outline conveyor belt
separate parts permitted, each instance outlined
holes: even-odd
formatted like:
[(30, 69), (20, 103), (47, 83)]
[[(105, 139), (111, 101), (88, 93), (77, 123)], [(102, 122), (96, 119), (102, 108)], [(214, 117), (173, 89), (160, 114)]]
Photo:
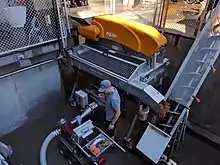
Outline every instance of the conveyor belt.
[(83, 58), (83, 59), (88, 61), (101, 67), (117, 74), (123, 77), (128, 79), (130, 77), (137, 67), (137, 66), (127, 63), (123, 61), (118, 60), (111, 57), (106, 56), (94, 51), (90, 50), (90, 51), (85, 52), (78, 55), (79, 57)]

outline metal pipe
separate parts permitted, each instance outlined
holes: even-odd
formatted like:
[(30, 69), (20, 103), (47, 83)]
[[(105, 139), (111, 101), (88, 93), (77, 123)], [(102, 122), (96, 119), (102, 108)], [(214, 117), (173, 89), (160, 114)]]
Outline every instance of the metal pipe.
[(115, 0), (112, 0), (112, 15), (113, 15), (117, 14), (115, 12), (116, 8), (115, 10), (116, 4)]
[(162, 25), (162, 33), (164, 33), (164, 30), (166, 23), (167, 16), (169, 7), (169, 2), (171, 1), (167, 0), (164, 0), (166, 1), (165, 6), (164, 15), (162, 16), (163, 20)]
[(159, 28), (162, 28), (163, 18), (165, 5), (165, 0), (161, 0), (162, 3), (160, 4), (162, 5), (161, 8), (161, 12), (159, 16), (160, 17), (159, 20)]
[(21, 48), (14, 49), (7, 51), (1, 52), (0, 55), (1, 56), (12, 53), (20, 51), (24, 51), (31, 48), (45, 44), (47, 44), (58, 40), (57, 37), (56, 39), (48, 40), (50, 41), (41, 42), (36, 44), (30, 45), (23, 47), (19, 47)]
[(93, 145), (97, 146), (97, 145), (105, 140), (105, 138), (104, 137), (100, 137), (95, 140), (94, 141), (92, 144)]
[(167, 162), (171, 161), (170, 160), (174, 149), (177, 136), (177, 131), (175, 131), (175, 132), (171, 146), (171, 147), (168, 153), (166, 161)]
[(98, 104), (94, 102), (90, 104), (88, 105), (90, 106), (86, 107), (86, 108), (81, 115), (79, 115), (73, 120), (70, 122), (73, 124), (79, 121), (76, 119), (82, 119), (89, 115), (91, 112), (94, 112), (92, 111), (98, 107)]
[(202, 28), (204, 22), (206, 18), (205, 19), (207, 8), (208, 10), (208, 6), (210, 2), (210, 0), (207, 0), (205, 8), (202, 13), (200, 18), (201, 18), (199, 23), (197, 37), (200, 32)]
[(81, 115), (82, 119), (83, 118), (89, 115), (94, 109), (98, 107), (98, 103), (97, 105), (94, 101), (93, 103), (89, 104), (89, 106), (85, 109)]
[(75, 143), (76, 146), (89, 158), (92, 156), (90, 155), (77, 143)]
[[(77, 70), (76, 73), (76, 80), (73, 86), (73, 88), (71, 94), (69, 98), (69, 100), (72, 104), (72, 101), (74, 101), (74, 97), (73, 99), (75, 92), (77, 84), (78, 86), (79, 75)], [(75, 103), (74, 104), (75, 106)]]
[[(153, 19), (153, 26), (155, 26), (156, 19), (158, 10), (158, 0), (156, 0), (156, 5)], [(157, 25), (156, 26), (157, 28)]]
[(128, 132), (126, 136), (126, 140), (127, 139), (129, 138), (134, 126), (134, 125), (136, 122), (138, 115), (136, 114), (133, 120)]
[(62, 8), (61, 10), (62, 5), (60, 1), (61, 0), (57, 0), (56, 2), (57, 8), (59, 24), (60, 34), (61, 39), (62, 43), (62, 48), (65, 49), (66, 47), (66, 38), (65, 34), (66, 36), (65, 32), (66, 32), (64, 28), (66, 28), (64, 26), (64, 22), (62, 21), (64, 21), (61, 15), (62, 14), (63, 14)]
[(39, 66), (53, 62), (59, 59), (63, 58), (64, 57), (59, 57), (55, 59), (52, 59), (39, 63), (35, 65), (30, 66), (16, 71), (8, 73), (9, 74), (5, 74), (1, 76), (0, 75), (0, 79), (4, 79), (3, 78), (11, 76), (18, 73), (26, 71)]
[(62, 1), (64, 2), (64, 9), (66, 18), (67, 28), (69, 35), (71, 34), (69, 20), (69, 16), (67, 10), (67, 4), (66, 0)]
[(186, 111), (187, 113), (187, 109), (185, 107), (184, 109), (179, 117), (176, 122), (173, 128), (170, 133), (170, 134), (172, 137), (180, 123), (183, 119), (183, 116), (184, 118)]
[[(158, 14), (157, 24), (156, 27), (160, 28), (161, 26), (161, 16), (163, 8), (163, 2), (164, 1), (160, 0), (159, 5), (160, 3), (160, 8)], [(158, 5), (158, 4), (157, 3), (157, 5)]]
[(60, 39), (58, 40), (59, 48), (61, 51), (63, 48), (60, 40), (61, 36), (61, 34), (60, 36), (61, 32), (59, 24), (58, 11), (57, 6), (57, 2), (55, 0), (51, 0), (53, 8), (53, 13), (55, 17), (54, 16), (55, 20), (55, 24), (57, 31), (56, 30), (57, 34), (57, 39)]
[(184, 141), (185, 133), (188, 120), (189, 110), (188, 108), (186, 111), (186, 113), (184, 117), (180, 132), (180, 134), (177, 145), (176, 148), (177, 146), (177, 150), (179, 148), (181, 141)]

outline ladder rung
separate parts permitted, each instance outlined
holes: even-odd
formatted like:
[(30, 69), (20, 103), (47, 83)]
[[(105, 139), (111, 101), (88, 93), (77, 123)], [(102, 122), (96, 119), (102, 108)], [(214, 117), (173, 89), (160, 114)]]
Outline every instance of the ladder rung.
[(200, 63), (209, 64), (211, 62), (208, 62), (200, 60), (196, 60), (196, 62)]
[(173, 126), (165, 124), (159, 124), (160, 126), (169, 127), (167, 128), (172, 128)]
[[(220, 40), (220, 39), (219, 35), (213, 35), (208, 37), (209, 42), (215, 41), (218, 40)], [(211, 40), (212, 41), (210, 41), (210, 40)]]
[(210, 36), (209, 35), (208, 39), (212, 39), (213, 38), (219, 40), (220, 40), (219, 35), (214, 35), (214, 34)]
[(183, 99), (181, 98), (174, 98), (175, 101), (183, 101)]
[(209, 52), (213, 51), (217, 51), (219, 50), (215, 48), (205, 47), (199, 50), (201, 51), (199, 52), (204, 51), (211, 51)]
[(187, 74), (194, 75), (202, 75), (200, 73), (194, 72), (190, 72)]
[(167, 112), (175, 115), (180, 115), (180, 113), (172, 111), (169, 111)]
[(188, 85), (180, 85), (180, 87), (187, 88), (194, 89), (196, 88)]

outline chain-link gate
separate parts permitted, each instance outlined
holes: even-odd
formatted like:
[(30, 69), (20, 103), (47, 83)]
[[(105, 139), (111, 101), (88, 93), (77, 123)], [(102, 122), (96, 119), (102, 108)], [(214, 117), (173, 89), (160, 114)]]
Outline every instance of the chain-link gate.
[(118, 15), (143, 23), (148, 25), (157, 26), (159, 22), (160, 13), (161, 13), (162, 0), (115, 0), (115, 14)]
[(200, 31), (203, 24), (204, 24), (207, 18), (207, 13), (211, 13), (210, 12), (216, 5), (219, 0), (180, 0), (182, 1), (174, 0), (165, 0), (164, 3), (163, 13), (163, 17), (161, 25), (162, 30), (175, 34), (179, 34), (185, 36), (195, 38), (199, 29)]
[(115, 0), (70, 0), (73, 1), (84, 1), (81, 6), (69, 5), (67, 9), (69, 16), (79, 18), (92, 18), (90, 17), (106, 14), (112, 14), (113, 12), (113, 1)]
[(52, 0), (0, 0), (0, 22), (1, 20), (0, 27), (0, 54), (2, 54), (14, 51), (21, 49), (29, 48), (29, 47), (53, 41), (57, 39), (57, 33), (56, 20), (53, 7)]
[(201, 11), (201, 4), (189, 4), (184, 1), (182, 2), (174, 2), (170, 1), (169, 7), (167, 13), (167, 17), (166, 21), (165, 26), (166, 31), (173, 33), (180, 34), (191, 37), (193, 37), (196, 35), (197, 29), (199, 25), (199, 18)]

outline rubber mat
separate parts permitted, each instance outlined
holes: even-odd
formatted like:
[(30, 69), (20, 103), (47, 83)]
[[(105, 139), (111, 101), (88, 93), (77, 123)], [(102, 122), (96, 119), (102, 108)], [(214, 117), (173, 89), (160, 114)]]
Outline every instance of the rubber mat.
[(91, 50), (84, 53), (79, 54), (78, 56), (88, 61), (101, 67), (117, 74), (127, 79), (130, 77), (137, 67), (131, 64), (113, 58), (99, 53)]

